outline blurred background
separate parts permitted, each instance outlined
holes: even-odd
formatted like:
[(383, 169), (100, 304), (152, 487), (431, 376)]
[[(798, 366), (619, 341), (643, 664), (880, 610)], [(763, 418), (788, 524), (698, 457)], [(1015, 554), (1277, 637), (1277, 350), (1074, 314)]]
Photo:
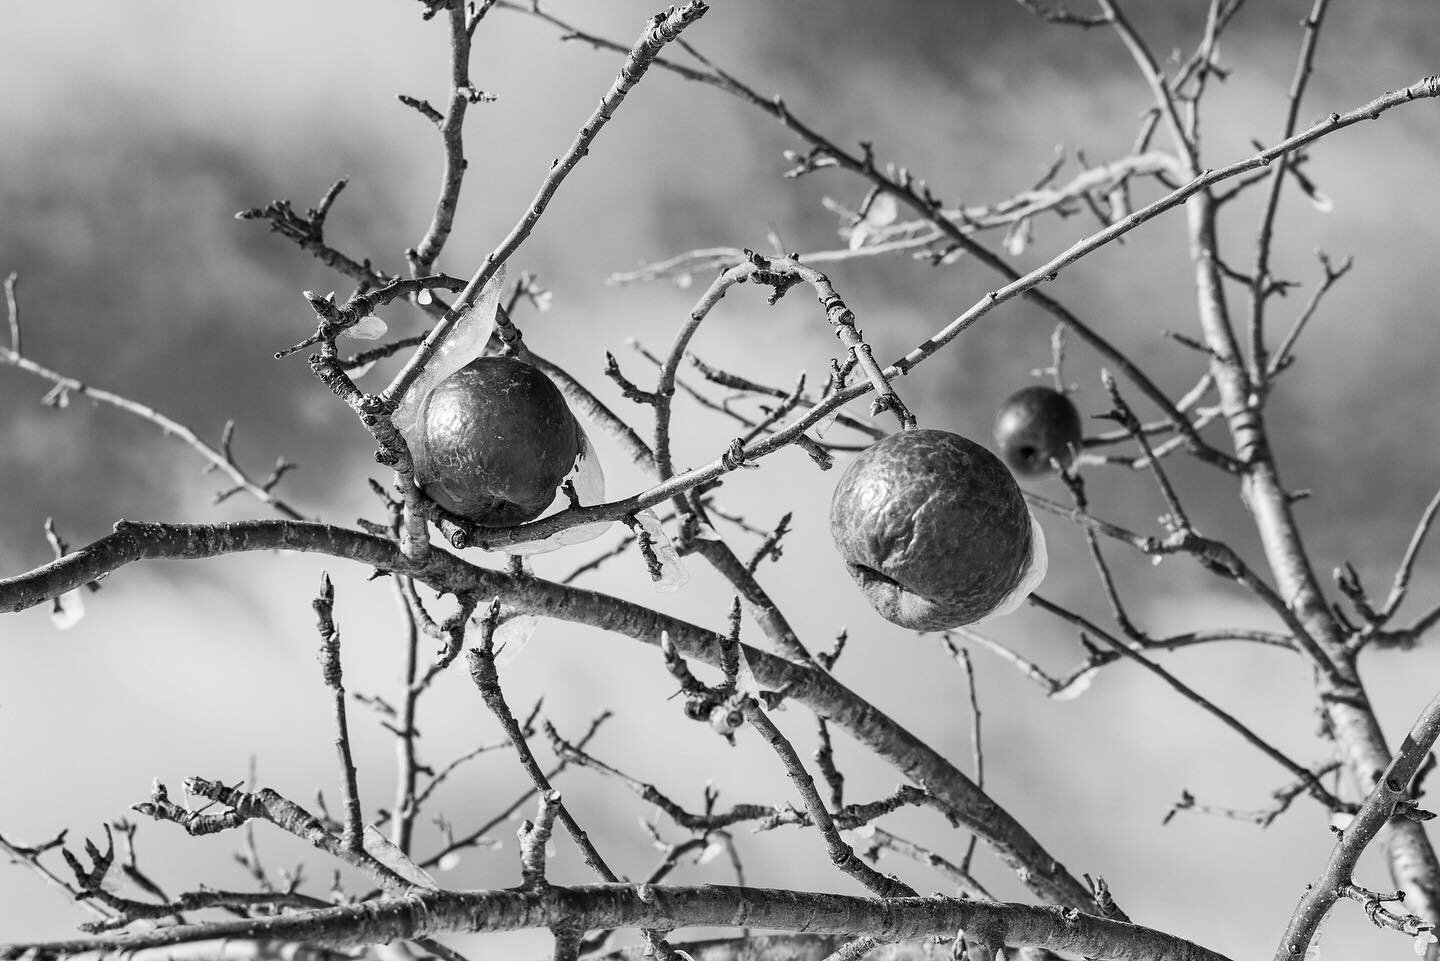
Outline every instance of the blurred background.
[[(271, 359), (314, 327), (300, 290), (349, 292), (350, 284), (238, 211), (285, 196), (303, 211), (340, 175), (351, 179), (328, 222), (328, 241), (391, 272), (425, 231), (440, 182), (440, 138), (395, 95), (446, 99), (447, 31), (412, 2), (84, 3), (9, 7), (0, 56), (0, 274), (17, 271), (27, 356), (170, 414), (213, 441), (234, 417), (236, 456), (259, 478), (281, 454), (300, 463), (280, 489), (294, 504), (340, 523), (382, 516), (365, 478), (382, 478), (367, 434), (297, 358)], [(72, 630), (58, 631), (43, 607), (0, 619), (0, 834), (34, 844), (68, 827), (73, 846), (147, 797), (154, 777), (178, 791), (188, 775), (238, 782), (255, 762), (260, 781), (299, 801), (340, 795), (310, 604), (324, 569), (336, 580), (348, 689), (394, 698), (403, 664), (400, 621), (388, 583), (338, 559), (279, 554), (129, 566), (109, 579)], [(1131, 917), (1240, 958), (1271, 950), (1305, 884), (1317, 875), (1333, 843), (1322, 811), (1305, 798), (1270, 828), (1187, 812), (1160, 824), (1184, 788), (1208, 804), (1261, 809), (1288, 776), (1216, 722), (1129, 664), (1106, 668), (1081, 698), (1058, 703), (990, 653), (975, 651), (990, 791), (1074, 873), (1103, 874)], [(1297, 510), (1320, 572), (1349, 559), (1381, 594), (1440, 475), (1437, 295), (1440, 108), (1423, 102), (1321, 141), (1305, 169), (1335, 207), (1327, 213), (1287, 187), (1273, 265), (1278, 276), (1314, 285), (1317, 247), (1357, 265), (1326, 300), (1270, 403), (1273, 436), (1287, 485), (1315, 491)], [(702, 51), (842, 144), (873, 140), (879, 160), (906, 165), (949, 203), (997, 200), (1033, 185), (1059, 145), (1096, 163), (1125, 155), (1149, 98), (1114, 33), (1047, 27), (1010, 2), (726, 2), (686, 35)], [(608, 287), (607, 275), (700, 246), (765, 246), (770, 230), (800, 252), (844, 246), (822, 197), (857, 206), (865, 186), (835, 171), (786, 181), (782, 150), (804, 147), (771, 120), (720, 93), (653, 70), (620, 110), (510, 267), (535, 271), (553, 306), (516, 314), (528, 339), (648, 433), (648, 423), (601, 374), (607, 346), (642, 387), (654, 374), (625, 338), (663, 351), (699, 292), (669, 283)], [(142, 421), (78, 398), (62, 410), (41, 405), (47, 383), (0, 366), (0, 575), (46, 563), (45, 517), (76, 546), (104, 535), (117, 519), (200, 522), (266, 516), (242, 494), (218, 506), (197, 454)], [(964, 766), (971, 750), (963, 677), (936, 642), (884, 623), (853, 589), (828, 540), (827, 508), (834, 479), (791, 448), (728, 478), (718, 498), (762, 529), (795, 512), (781, 564), (760, 569), (764, 583), (812, 650), (850, 631), (837, 676)], [(707, 780), (727, 803), (794, 799), (774, 756), (749, 735), (733, 750), (703, 726), (684, 723), (656, 650), (574, 625), (545, 621), (504, 676), (517, 712), (544, 695), (544, 714), (575, 739), (602, 708), (616, 712), (590, 745), (593, 753), (698, 810)], [(466, 131), (469, 175), (442, 270), (467, 277), (514, 221), (612, 79), (619, 62), (529, 18), (496, 10), (477, 31), (471, 78), (498, 101), (472, 108)], [(1177, 211), (1088, 258), (1047, 288), (1180, 395), (1200, 374), (1199, 358), (1160, 334), (1197, 329), (1182, 219)], [(921, 422), (987, 441), (995, 406), (1048, 363), (1050, 322), (1026, 303), (1001, 307), (900, 385)], [(1250, 3), (1222, 41), (1226, 81), (1211, 83), (1202, 130), (1208, 166), (1226, 164), (1277, 138), (1307, 2)], [(1440, 14), (1425, 0), (1334, 7), (1325, 27), (1302, 123), (1434, 73)], [(903, 256), (847, 262), (828, 271), (882, 362), (898, 357), (997, 285), (970, 260), (936, 269)], [(1305, 668), (1278, 650), (1230, 643), (1170, 656), (1166, 665), (1304, 763), (1326, 760)], [(704, 359), (784, 387), (803, 369), (818, 383), (839, 346), (804, 291), (771, 308), (749, 287), (731, 292), (692, 345)], [(1156, 633), (1201, 626), (1276, 626), (1253, 601), (1179, 558), (1157, 566), (1111, 549), (1133, 617)], [(635, 820), (652, 814), (617, 783), (573, 769), (559, 786), (617, 871), (643, 876), (658, 856)], [(140, 864), (169, 891), (244, 886), (235, 833), (190, 840), (172, 825), (144, 823), (138, 837)], [(860, 892), (828, 865), (818, 836), (786, 828), (755, 836), (737, 831), (750, 883)], [(462, 669), (450, 671), (420, 711), (422, 761), (439, 766), (499, 732)], [(731, 601), (724, 583), (694, 560), (683, 591), (657, 594), (632, 551), (581, 582), (719, 628)], [(1387, 734), (1396, 738), (1435, 692), (1440, 656), (1432, 647), (1367, 656), (1364, 671)], [(0, 863), (0, 940), (65, 936), (87, 916), (20, 866)], [(435, 802), (462, 834), (505, 806), (526, 784), (511, 754), (492, 753), (460, 770)], [(1260, 558), (1233, 483), (1179, 458), (1170, 468), (1200, 529)], [(1097, 617), (1106, 614), (1077, 530), (1044, 516), (1053, 559), (1043, 594)], [(1028, 608), (986, 629), (1058, 673), (1083, 656), (1072, 631)], [(1090, 472), (1096, 513), (1148, 532), (1164, 507), (1147, 476)], [(366, 812), (392, 803), (394, 754), (389, 737), (358, 703), (350, 715)], [(1356, 904), (1339, 904), (1324, 937), (1327, 956), (1409, 957), (1408, 938), (1372, 930)], [(511, 823), (439, 879), (453, 887), (503, 887), (519, 880)], [(1132, 15), (1159, 54), (1194, 49), (1206, 4), (1134, 4)], [(653, 4), (550, 0), (554, 13), (629, 45)], [(717, 458), (735, 427), (680, 400), (679, 466)], [(850, 801), (890, 792), (898, 775), (836, 735)], [(258, 830), (261, 856), (274, 869), (307, 860), (310, 892), (325, 894), (331, 866), (276, 831)], [(1094, 228), (1083, 218), (1043, 220), (1016, 266), (1030, 268)], [(549, 956), (546, 934), (453, 939), (475, 959)], [(1227, 207), (1222, 233), (1231, 264), (1248, 268), (1259, 194)], [(904, 813), (886, 824), (956, 859), (966, 840), (931, 814)], [(1107, 409), (1094, 357), (1072, 339), (1067, 374), (1086, 415)], [(1402, 624), (1439, 598), (1440, 545), (1422, 559)], [(539, 574), (561, 577), (622, 535), (536, 559)], [(1024, 891), (982, 847), (975, 870), (1000, 898)], [(891, 856), (881, 863), (924, 892), (946, 890), (944, 879)], [(613, 495), (647, 483), (602, 441)], [(559, 839), (552, 879), (589, 881), (568, 839)], [(679, 870), (673, 880), (730, 882), (723, 858)], [(1271, 308), (1277, 339), (1310, 294), (1307, 286)], [(778, 716), (804, 754), (814, 745), (807, 711)], [(420, 314), (401, 304), (383, 314), (393, 333), (425, 330)], [(1373, 857), (1356, 880), (1380, 890), (1390, 882)], [(742, 558), (758, 540), (724, 527)], [(432, 851), (440, 835), (425, 823), (416, 853)]]

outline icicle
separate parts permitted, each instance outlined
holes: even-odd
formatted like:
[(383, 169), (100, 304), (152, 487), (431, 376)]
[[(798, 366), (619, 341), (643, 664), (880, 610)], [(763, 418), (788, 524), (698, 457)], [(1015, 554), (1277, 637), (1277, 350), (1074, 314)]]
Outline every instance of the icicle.
[(422, 402), (435, 386), (481, 354), (493, 331), (496, 310), (505, 280), (505, 270), (503, 264), (487, 283), (475, 301), (456, 321), (445, 340), (440, 344), (423, 370), (402, 398), (393, 416), (394, 425), (402, 433), (414, 454), (420, 435), (416, 428)]
[[(567, 479), (573, 483), (579, 504), (584, 507), (602, 503), (605, 499), (605, 476), (593, 444), (583, 428), (579, 428), (583, 449)], [(507, 553), (519, 555), (531, 555), (551, 552), (562, 547), (591, 541), (605, 533), (613, 522), (601, 521), (581, 525), (558, 532), (542, 540), (518, 543), (505, 547)], [(548, 516), (570, 506), (570, 501), (564, 490), (563, 482), (553, 501), (539, 517)]]
[(652, 575), (656, 590), (668, 593), (677, 591), (689, 581), (690, 576), (669, 538), (665, 533), (658, 517), (652, 510), (648, 509), (635, 514), (640, 527), (651, 537), (653, 550), (660, 566), (659, 576)]
[(707, 846), (695, 860), (694, 863), (698, 865), (707, 863), (713, 860), (726, 849), (724, 845), (721, 841), (714, 841), (707, 845)]
[(513, 662), (525, 648), (533, 638), (539, 619), (532, 614), (517, 614), (504, 621), (494, 630), (493, 641), (496, 651), (496, 667), (503, 667)]
[(342, 336), (347, 336), (361, 340), (374, 340), (384, 335), (388, 329), (386, 323), (376, 315), (371, 314), (363, 317), (354, 325), (342, 332)]
[(85, 611), (82, 595), (82, 589), (77, 588), (54, 599), (51, 614), (52, 622), (57, 629), (65, 630), (74, 627), (83, 618)]
[(1052, 700), (1065, 701), (1077, 699), (1087, 691), (1098, 671), (1098, 667), (1091, 667), (1074, 678), (1070, 683), (1060, 690), (1050, 695)]
[(417, 886), (432, 890), (439, 890), (439, 885), (430, 875), (372, 825), (366, 825), (362, 834), (362, 845), (365, 851), (405, 880)]
[(837, 420), (840, 409), (839, 405), (816, 422), (813, 428), (816, 437), (823, 438)]

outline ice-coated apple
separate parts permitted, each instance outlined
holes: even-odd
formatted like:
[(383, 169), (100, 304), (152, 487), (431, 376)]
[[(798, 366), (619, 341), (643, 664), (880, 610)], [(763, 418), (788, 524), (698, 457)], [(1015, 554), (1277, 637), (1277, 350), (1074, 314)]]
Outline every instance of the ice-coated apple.
[(1018, 476), (1028, 478), (1042, 477), (1054, 473), (1054, 463), (1069, 467), (1080, 447), (1083, 432), (1080, 413), (1065, 394), (1046, 386), (1032, 385), (1021, 389), (1008, 397), (997, 414), (993, 434), (996, 447), (1008, 467)]
[(421, 448), (417, 461), (417, 482), (441, 507), (480, 526), (514, 525), (535, 518), (551, 504), (562, 481), (575, 465), (584, 443), (579, 426), (557, 386), (538, 369), (511, 356), (479, 357), (438, 384), (423, 401), (419, 413)]
[(831, 534), (850, 574), (869, 602), (885, 619), (907, 628), (926, 631), (958, 627), (1013, 608), (1035, 586), (1044, 570), (1044, 542), (1014, 478), (995, 454), (961, 435), (936, 429), (909, 429), (890, 435), (859, 453), (841, 476), (832, 497), (830, 519)]

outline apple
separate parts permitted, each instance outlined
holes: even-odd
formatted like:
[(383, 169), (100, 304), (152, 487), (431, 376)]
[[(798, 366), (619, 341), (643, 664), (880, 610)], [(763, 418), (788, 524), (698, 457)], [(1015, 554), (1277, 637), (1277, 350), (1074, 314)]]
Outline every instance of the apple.
[(913, 428), (893, 434), (868, 447), (849, 464), (833, 492), (830, 516), (831, 534), (849, 572), (870, 604), (886, 619), (905, 628), (924, 631), (949, 629), (1014, 609), (1044, 575), (1045, 543), (1012, 474), (992, 452), (963, 436), (943, 430)]
[(1037, 478), (1053, 473), (1055, 461), (1065, 468), (1072, 463), (1082, 441), (1082, 423), (1078, 410), (1064, 393), (1042, 385), (1033, 385), (1015, 392), (1004, 402), (996, 417), (993, 434), (997, 450), (1011, 470), (1020, 477)]
[(533, 366), (510, 356), (479, 357), (437, 384), (421, 403), (419, 414), (420, 450), (417, 457), (417, 481), (430, 497), (447, 510), (480, 526), (501, 526), (519, 523), (535, 518), (553, 502), (558, 488), (584, 449), (583, 433), (559, 389), (546, 375)]

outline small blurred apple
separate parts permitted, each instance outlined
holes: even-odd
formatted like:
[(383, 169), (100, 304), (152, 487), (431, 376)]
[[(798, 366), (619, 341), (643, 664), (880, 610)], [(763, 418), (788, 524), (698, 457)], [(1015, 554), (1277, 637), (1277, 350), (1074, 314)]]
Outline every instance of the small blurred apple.
[(510, 356), (480, 357), (440, 382), (423, 401), (419, 414), (421, 450), (417, 466), (417, 480), (429, 496), (447, 510), (480, 526), (501, 526), (519, 523), (535, 518), (551, 504), (562, 481), (574, 466), (584, 444), (579, 426), (557, 386), (537, 368)]
[(1004, 461), (1018, 477), (1038, 478), (1054, 473), (1054, 461), (1066, 468), (1072, 463), (1082, 441), (1082, 423), (1078, 410), (1065, 394), (1045, 386), (1036, 385), (1024, 388), (1011, 395), (1000, 408), (994, 424), (994, 442)]
[(942, 430), (911, 428), (886, 437), (860, 453), (841, 476), (832, 499), (830, 521), (832, 537), (851, 575), (871, 605), (889, 621), (914, 630), (941, 630), (972, 623), (1013, 607), (1035, 586), (1044, 570), (1044, 546), (1018, 485), (1003, 463), (989, 451), (965, 437)]

